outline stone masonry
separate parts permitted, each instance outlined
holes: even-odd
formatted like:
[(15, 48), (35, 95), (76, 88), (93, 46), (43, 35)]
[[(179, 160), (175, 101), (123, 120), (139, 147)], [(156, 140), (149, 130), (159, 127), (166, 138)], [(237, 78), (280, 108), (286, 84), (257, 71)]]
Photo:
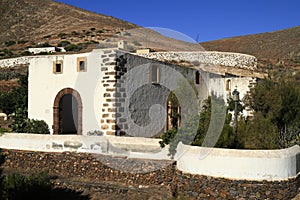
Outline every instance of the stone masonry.
[(157, 52), (145, 54), (139, 54), (139, 56), (142, 56), (146, 58), (152, 59), (156, 59), (162, 61), (179, 61), (198, 62), (201, 64), (209, 64), (225, 66), (237, 68), (248, 69), (252, 70), (257, 68), (257, 61), (256, 57), (249, 55), (237, 53), (224, 52), (204, 51), (202, 52)]
[[(140, 159), (129, 159), (109, 156), (67, 152), (61, 153), (53, 153), (10, 150), (2, 150), (5, 156), (5, 163), (1, 166), (7, 171), (12, 171), (24, 173), (34, 173), (44, 171), (48, 171), (50, 175), (61, 177), (63, 179), (81, 178), (85, 180), (89, 180), (93, 182), (96, 190), (96, 184), (103, 184), (103, 182), (114, 182), (126, 184), (129, 188), (136, 187), (145, 187), (158, 186), (164, 188), (168, 191), (168, 195), (161, 199), (170, 199), (177, 196), (184, 196), (189, 199), (248, 199), (252, 200), (259, 199), (280, 199), (288, 200), (293, 198), (299, 193), (300, 181), (299, 177), (283, 181), (273, 181), (275, 182), (266, 181), (232, 180), (184, 173), (176, 169), (176, 162), (172, 161), (160, 161)], [(126, 170), (120, 170), (121, 167), (126, 168)]]
[(116, 69), (115, 71), (116, 65), (116, 50), (104, 50), (104, 54), (102, 56), (101, 71), (103, 72), (103, 76), (101, 82), (101, 86), (105, 91), (102, 98), (100, 99), (103, 99), (102, 107), (102, 111), (101, 122), (100, 121), (101, 126), (100, 128), (102, 132), (108, 135), (115, 135), (116, 117), (115, 111), (117, 107), (118, 106), (115, 98), (116, 92)]

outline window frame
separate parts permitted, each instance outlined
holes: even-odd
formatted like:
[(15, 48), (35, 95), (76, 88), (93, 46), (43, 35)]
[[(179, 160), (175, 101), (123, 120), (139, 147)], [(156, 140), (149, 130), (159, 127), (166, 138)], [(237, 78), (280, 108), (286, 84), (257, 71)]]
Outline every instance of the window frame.
[[(85, 57), (78, 57), (77, 60), (77, 72), (87, 72), (87, 58)], [(84, 68), (82, 71), (81, 67), (81, 63), (84, 62)]]
[[(63, 72), (63, 60), (56, 60), (58, 61), (54, 61), (53, 64), (53, 74), (62, 74)], [(57, 65), (60, 65), (60, 71), (57, 70)]]
[(231, 86), (232, 82), (231, 79), (227, 79), (226, 82), (226, 87), (225, 85), (226, 89), (225, 87), (226, 91), (231, 91)]

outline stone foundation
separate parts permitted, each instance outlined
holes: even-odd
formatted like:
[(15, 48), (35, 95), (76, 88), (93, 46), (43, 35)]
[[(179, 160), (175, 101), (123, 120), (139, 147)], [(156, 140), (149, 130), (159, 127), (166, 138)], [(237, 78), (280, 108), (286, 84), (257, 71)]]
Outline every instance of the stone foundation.
[[(121, 183), (135, 187), (158, 186), (166, 188), (169, 194), (175, 196), (179, 194), (187, 197), (191, 199), (291, 199), (299, 193), (300, 182), (299, 175), (297, 178), (284, 181), (274, 181), (276, 182), (260, 181), (232, 180), (220, 178), (216, 178), (198, 175), (185, 174), (176, 169), (176, 162), (172, 161), (162, 161), (139, 159), (127, 159), (124, 157), (117, 157), (79, 153), (50, 153), (13, 150), (2, 150), (6, 157), (5, 162), (2, 166), (5, 170), (31, 173), (48, 170), (49, 174), (64, 178), (70, 179), (74, 177), (88, 179), (95, 183), (108, 182), (116, 182)], [(122, 166), (123, 170), (117, 170)]]

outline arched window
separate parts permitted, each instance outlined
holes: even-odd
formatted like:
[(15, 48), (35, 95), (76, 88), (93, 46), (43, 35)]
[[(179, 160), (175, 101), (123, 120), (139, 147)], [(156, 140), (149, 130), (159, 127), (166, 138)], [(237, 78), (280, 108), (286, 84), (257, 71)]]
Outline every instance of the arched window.
[(178, 100), (176, 96), (173, 92), (170, 92), (169, 96), (168, 94), (167, 105), (167, 117), (166, 130), (170, 130), (174, 128), (178, 128), (180, 127), (181, 119), (181, 108)]
[(195, 80), (196, 84), (200, 84), (200, 75), (199, 71), (196, 71), (195, 76)]
[(160, 79), (159, 81), (160, 78), (158, 77), (160, 77), (159, 68), (157, 65), (151, 65), (150, 77), (150, 81), (153, 83), (159, 83)]
[(231, 80), (227, 80), (226, 83), (226, 91), (230, 91), (231, 89)]

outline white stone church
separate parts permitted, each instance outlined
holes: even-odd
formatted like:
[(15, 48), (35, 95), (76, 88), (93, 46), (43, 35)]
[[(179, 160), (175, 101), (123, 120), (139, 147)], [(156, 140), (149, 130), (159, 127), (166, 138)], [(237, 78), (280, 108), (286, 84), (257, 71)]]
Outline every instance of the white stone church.
[[(28, 111), (29, 118), (43, 120), (49, 125), (51, 134), (74, 134), (85, 135), (90, 131), (98, 130), (107, 135), (122, 135), (146, 137), (154, 137), (175, 126), (181, 126), (179, 118), (174, 122), (172, 115), (174, 108), (178, 113), (185, 112), (183, 97), (177, 97), (180, 105), (173, 106), (168, 100), (169, 93), (179, 89), (181, 79), (189, 83), (188, 87), (193, 88), (193, 94), (196, 98), (198, 108), (193, 110), (198, 113), (203, 100), (213, 93), (224, 98), (224, 102), (236, 87), (239, 91), (242, 99), (257, 80), (253, 73), (240, 73), (240, 70), (251, 71), (256, 68), (256, 58), (252, 56), (243, 54), (218, 52), (159, 52), (139, 54), (129, 52), (116, 48), (111, 49), (96, 49), (89, 53), (34, 56), (29, 59), (29, 88)], [(250, 114), (245, 111), (245, 115)]]

